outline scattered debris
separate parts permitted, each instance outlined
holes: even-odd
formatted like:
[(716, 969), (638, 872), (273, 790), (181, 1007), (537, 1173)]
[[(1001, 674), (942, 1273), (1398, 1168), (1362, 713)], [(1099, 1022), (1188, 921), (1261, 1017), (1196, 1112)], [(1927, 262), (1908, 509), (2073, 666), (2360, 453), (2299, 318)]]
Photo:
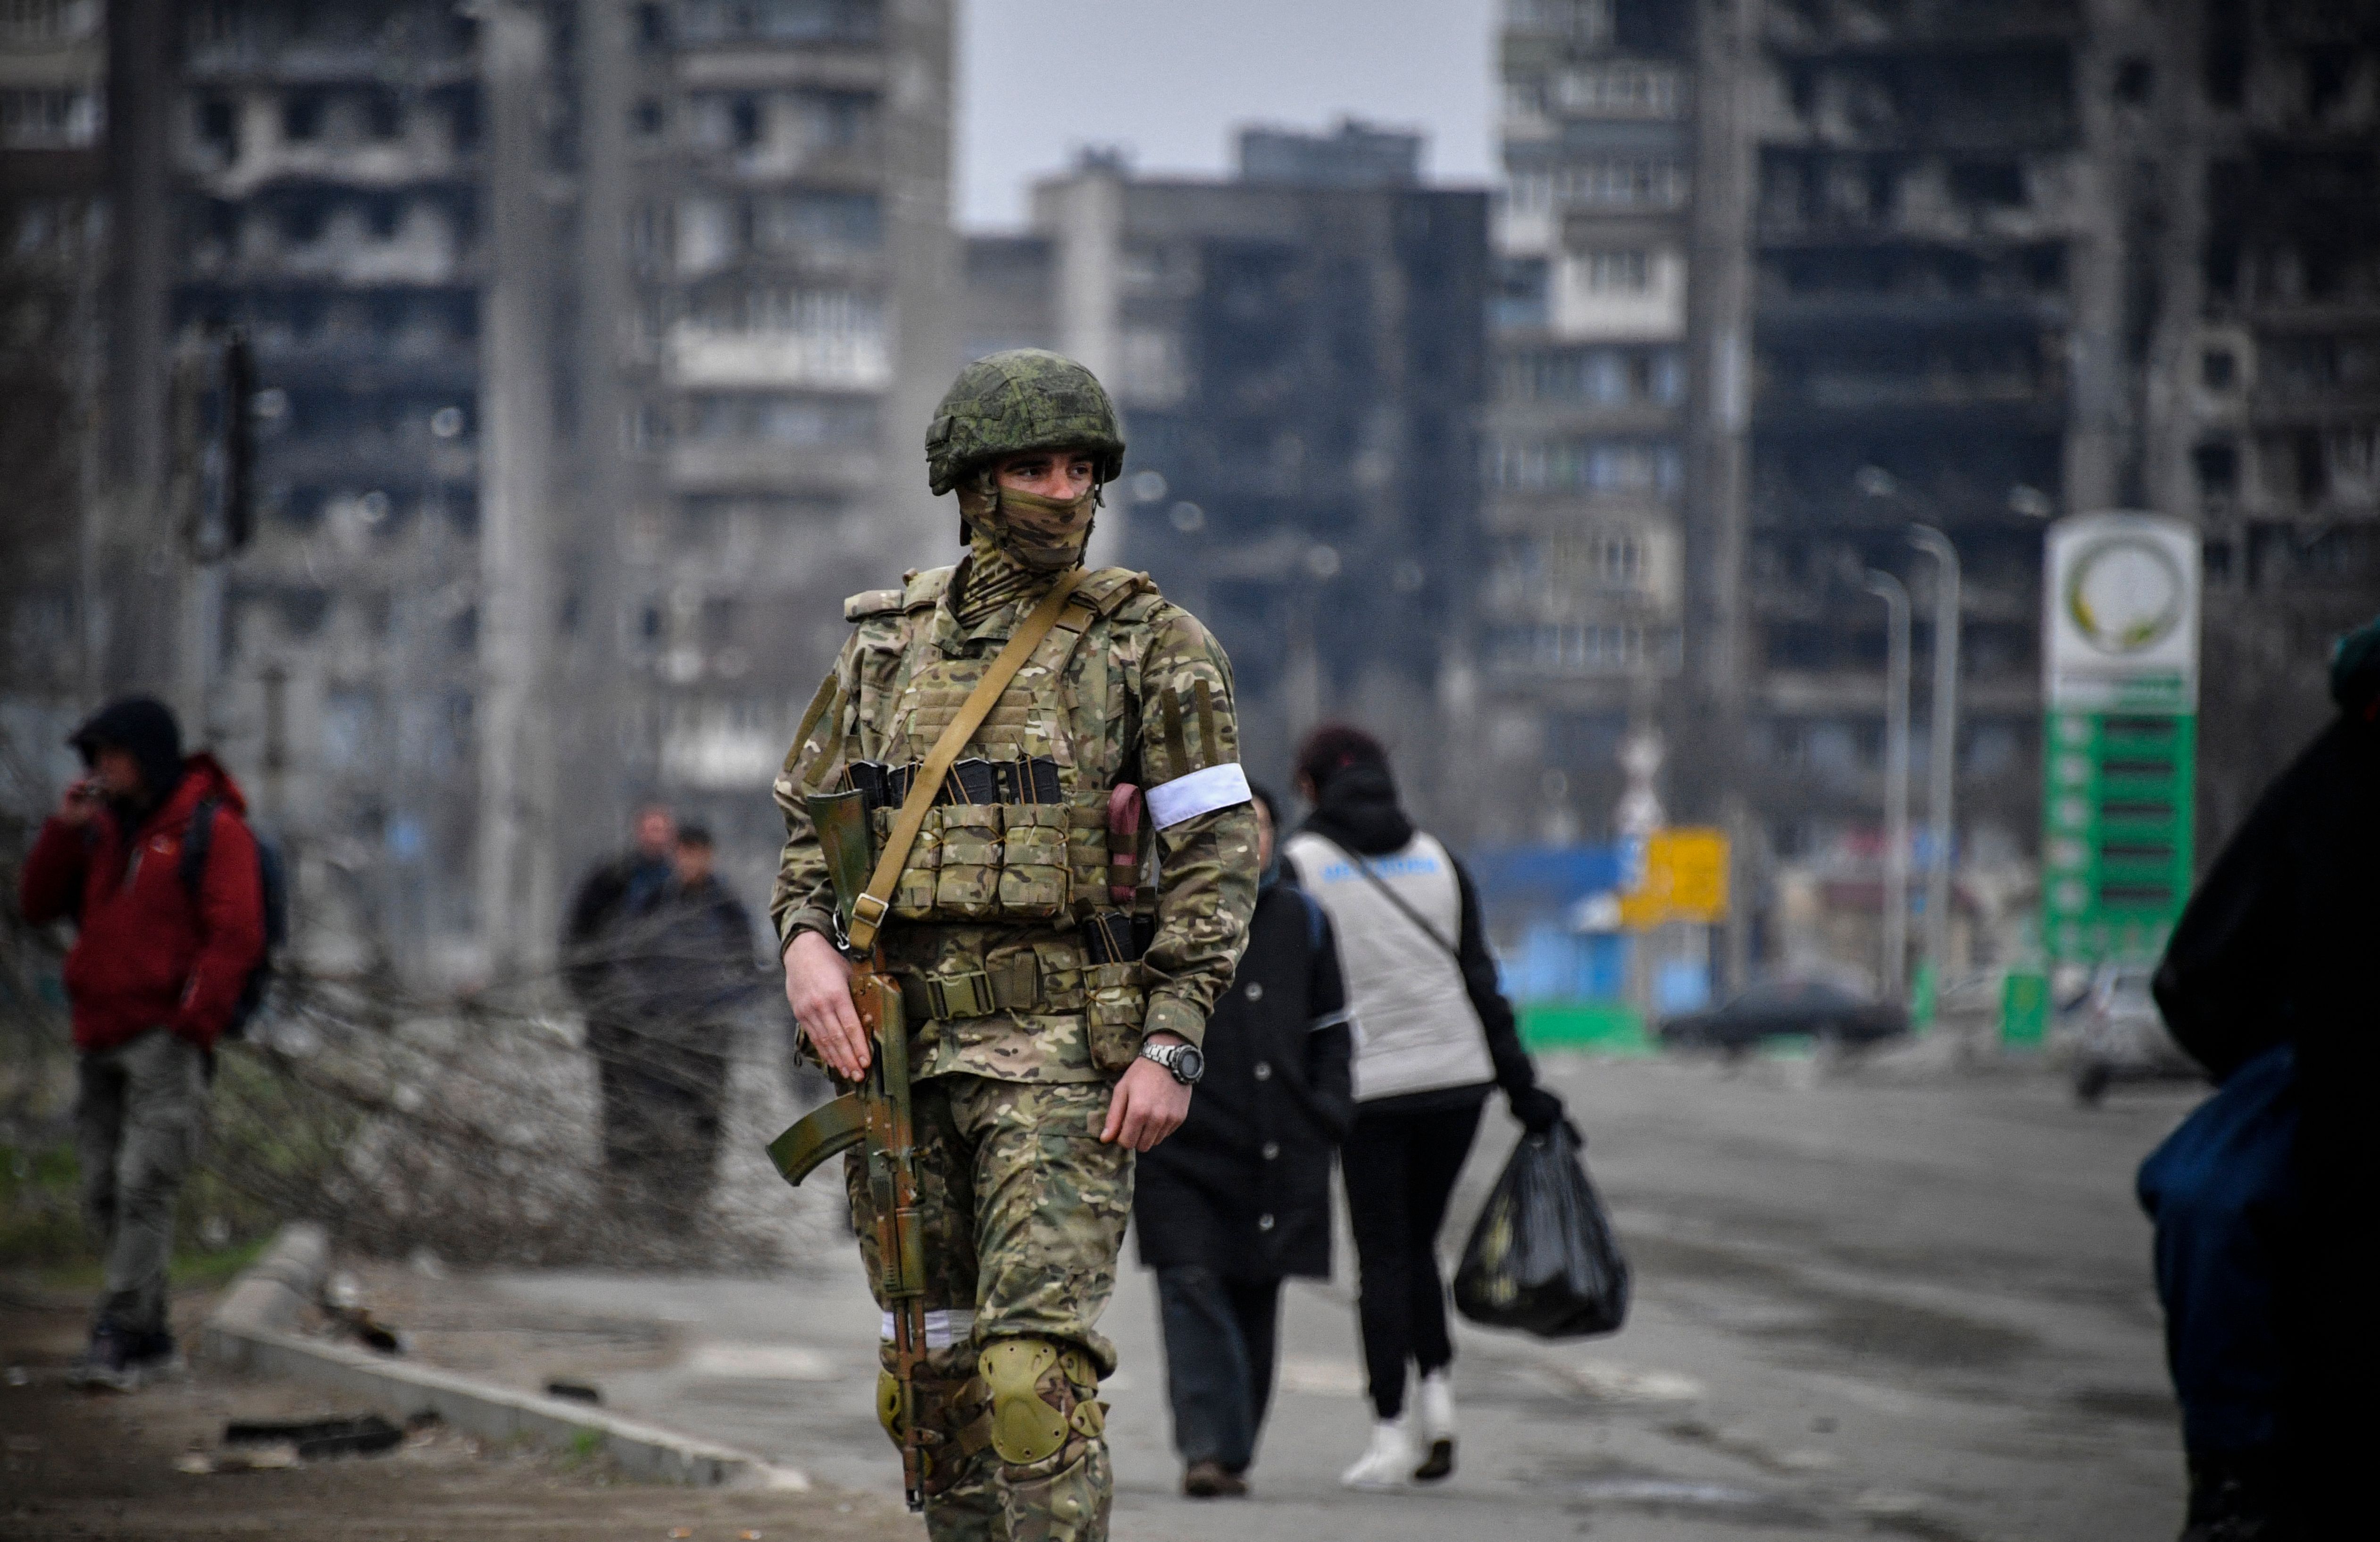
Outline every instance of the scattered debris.
[(333, 1300), (326, 1300), (322, 1304), (334, 1330), (383, 1354), (399, 1355), (406, 1353), (406, 1343), (398, 1331), (377, 1321), (367, 1308), (358, 1305), (343, 1305)]
[(301, 1459), (298, 1447), (285, 1441), (210, 1453), (200, 1451), (188, 1451), (176, 1461), (176, 1470), (194, 1475), (243, 1472), (285, 1470), (298, 1467)]
[(552, 1379), (545, 1384), (545, 1394), (552, 1397), (598, 1405), (603, 1402), (600, 1389), (589, 1383), (564, 1379)]
[(404, 1431), (373, 1414), (358, 1417), (289, 1421), (242, 1421), (227, 1425), (224, 1437), (226, 1446), (289, 1444), (298, 1459), (315, 1460), (345, 1455), (371, 1455), (391, 1450), (404, 1439)]

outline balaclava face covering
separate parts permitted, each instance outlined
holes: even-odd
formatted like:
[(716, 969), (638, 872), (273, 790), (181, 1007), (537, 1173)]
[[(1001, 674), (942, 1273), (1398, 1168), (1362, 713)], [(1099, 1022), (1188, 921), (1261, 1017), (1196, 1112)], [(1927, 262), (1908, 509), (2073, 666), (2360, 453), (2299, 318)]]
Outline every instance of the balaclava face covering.
[(986, 467), (970, 476), (957, 489), (961, 512), (969, 528), (972, 560), (961, 608), (962, 619), (975, 620), (1020, 597), (1045, 589), (1051, 577), (1081, 563), (1094, 521), (1099, 493), (1096, 486), (1075, 501), (1054, 499), (998, 485), (994, 470)]

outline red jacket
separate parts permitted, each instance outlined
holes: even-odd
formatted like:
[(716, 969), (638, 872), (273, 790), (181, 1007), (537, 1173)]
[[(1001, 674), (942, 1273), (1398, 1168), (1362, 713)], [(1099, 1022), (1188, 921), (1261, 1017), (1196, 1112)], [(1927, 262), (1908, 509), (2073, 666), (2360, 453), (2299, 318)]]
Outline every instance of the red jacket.
[[(81, 827), (53, 818), (46, 821), (21, 870), (20, 905), (28, 922), (75, 919), (79, 933), (64, 966), (76, 1046), (88, 1052), (117, 1046), (160, 1025), (201, 1047), (213, 1046), (265, 948), (263, 899), (255, 841), (241, 817), (245, 799), (220, 764), (203, 752), (185, 759), (183, 778), (164, 803), (140, 820), (128, 841), (114, 811), (103, 809)], [(220, 803), (196, 900), (179, 872), (183, 844), (197, 806), (210, 796)]]

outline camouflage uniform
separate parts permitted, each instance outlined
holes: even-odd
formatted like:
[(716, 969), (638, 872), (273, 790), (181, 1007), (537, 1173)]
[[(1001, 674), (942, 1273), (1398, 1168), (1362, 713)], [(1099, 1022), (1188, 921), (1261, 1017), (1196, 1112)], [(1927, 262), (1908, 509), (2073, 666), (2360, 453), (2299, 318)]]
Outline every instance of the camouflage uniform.
[[(1063, 803), (1008, 816), (1007, 862), (1030, 849), (1067, 875), (1065, 908), (1039, 919), (954, 918), (947, 876), (973, 858), (960, 813), (923, 832), (879, 942), (909, 1002), (919, 1201), (926, 1232), (929, 1363), (912, 1414), (937, 1433), (926, 1487), (933, 1537), (1101, 1542), (1111, 1488), (1097, 1380), (1115, 1368), (1114, 1349), (1094, 1328), (1110, 1294), (1131, 1199), (1132, 1151), (1099, 1140), (1111, 1088), (1148, 1032), (1163, 1029), (1199, 1043), (1209, 1008), (1235, 968), (1256, 893), (1257, 844), (1252, 808), (1240, 799), (1165, 820), (1166, 785), (1237, 766), (1229, 661), (1208, 632), (1139, 574), (1108, 568), (1084, 577), (1074, 606), (1011, 683), (964, 753), (997, 760), (1046, 756), (1058, 765)], [(833, 892), (803, 795), (836, 782), (854, 759), (901, 764), (922, 759), (1056, 574), (1030, 575), (988, 613), (953, 601), (953, 567), (907, 574), (903, 588), (856, 595), (845, 607), (854, 629), (774, 789), (789, 832), (771, 906), (782, 947), (804, 927), (833, 937)], [(1063, 394), (1088, 372), (1053, 356), (1021, 350), (971, 365), (929, 436), (937, 492), (963, 482), (966, 459), (1028, 448), (1090, 445), (1108, 478), (1121, 466), (1122, 443)], [(1079, 928), (1086, 913), (1109, 907), (1108, 790), (1126, 782), (1150, 788), (1153, 832), (1143, 842), (1160, 876), (1140, 903), (1155, 918), (1154, 937), (1137, 964), (1091, 965)], [(874, 1250), (868, 1188), (856, 1156), (846, 1170), (864, 1253)], [(976, 572), (996, 560), (984, 534), (987, 493), (960, 486), (975, 533)], [(1199, 801), (1174, 795), (1175, 814)]]

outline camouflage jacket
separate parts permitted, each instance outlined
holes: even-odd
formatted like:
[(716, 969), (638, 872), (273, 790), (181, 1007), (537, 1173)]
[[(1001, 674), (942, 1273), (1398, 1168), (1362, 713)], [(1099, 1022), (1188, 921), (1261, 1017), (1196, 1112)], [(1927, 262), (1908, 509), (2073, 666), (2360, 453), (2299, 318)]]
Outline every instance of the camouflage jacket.
[[(1196, 618), (1163, 599), (1147, 576), (1111, 567), (1087, 575), (1075, 593), (1093, 613), (1078, 639), (1057, 630), (1022, 668), (965, 751), (995, 759), (1044, 755), (1056, 760), (1071, 812), (1102, 830), (1106, 790), (1124, 781), (1150, 789), (1238, 759), (1229, 660)], [(791, 747), (773, 791), (788, 829), (771, 905), (781, 951), (801, 928), (832, 935), (833, 898), (826, 864), (803, 800), (808, 793), (836, 785), (852, 759), (898, 764), (922, 759), (1033, 603), (1021, 600), (970, 627), (961, 625), (946, 599), (953, 567), (909, 573), (902, 589), (865, 592), (845, 602), (854, 629), (820, 694), (826, 704), (806, 739)], [(1039, 987), (1035, 1010), (914, 1023), (913, 1075), (968, 1073), (1012, 1082), (1085, 1082), (1109, 1075), (1092, 1062), (1083, 1010), (1087, 957), (1075, 921), (1062, 917), (1047, 922), (990, 925), (889, 920), (880, 936), (889, 967), (911, 978), (1000, 967), (1027, 953)], [(1143, 844), (1155, 860), (1154, 935), (1141, 961), (1147, 1004), (1139, 1032), (1167, 1030), (1199, 1043), (1210, 1008), (1235, 971), (1256, 896), (1258, 869), (1255, 814), (1245, 799), (1169, 824)]]

